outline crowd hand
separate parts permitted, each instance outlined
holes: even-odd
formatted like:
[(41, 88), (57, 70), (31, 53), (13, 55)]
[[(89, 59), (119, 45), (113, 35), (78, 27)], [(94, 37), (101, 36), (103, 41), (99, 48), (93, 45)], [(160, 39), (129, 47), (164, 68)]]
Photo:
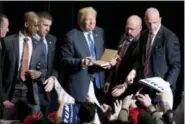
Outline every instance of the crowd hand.
[(112, 65), (111, 66), (110, 61), (109, 63), (108, 61), (106, 66), (103, 66), (103, 69), (111, 69)]
[(87, 103), (88, 102), (94, 103), (93, 99), (91, 97), (87, 96), (86, 99)]
[(112, 94), (112, 96), (117, 97), (124, 93), (127, 87), (127, 83), (123, 83), (123, 84), (116, 85), (113, 89)]
[(55, 78), (51, 76), (52, 77), (49, 77), (43, 84), (46, 86), (44, 88), (46, 92), (49, 92), (53, 89), (55, 81)]
[(128, 84), (132, 84), (134, 80), (135, 76), (135, 73), (131, 71), (128, 75), (126, 79), (126, 81)]
[(161, 110), (165, 112), (166, 111), (169, 109), (173, 108), (172, 100), (170, 99), (174, 99), (170, 97), (168, 92), (166, 91), (160, 93), (156, 93), (158, 99), (159, 98), (162, 102), (160, 103), (161, 109)]
[(65, 103), (60, 99), (58, 99), (58, 104), (60, 105), (64, 105)]
[(59, 105), (63, 105), (63, 103), (61, 99), (58, 99), (58, 103)]
[(147, 108), (148, 107), (152, 104), (151, 101), (151, 99), (148, 94), (142, 95), (143, 94), (139, 94), (137, 98), (137, 99), (143, 106)]
[(90, 56), (87, 57), (82, 59), (81, 63), (82, 65), (82, 67), (88, 66), (92, 65), (93, 58)]
[(126, 96), (123, 100), (122, 104), (122, 108), (128, 109), (131, 105), (133, 101), (132, 99), (133, 95), (133, 94)]
[(116, 100), (114, 103), (114, 107), (115, 113), (111, 115), (110, 120), (114, 120), (118, 119), (118, 116), (121, 110), (122, 106), (122, 100), (118, 101), (120, 100)]
[(26, 72), (30, 77), (32, 79), (36, 79), (40, 77), (41, 76), (41, 72), (36, 70), (29, 70)]
[(157, 97), (159, 97), (161, 101), (166, 101), (164, 102), (169, 101), (169, 95), (167, 91), (163, 91), (165, 92), (157, 93), (156, 92)]
[(107, 94), (109, 90), (110, 87), (110, 83), (108, 82), (106, 82), (104, 86), (104, 93)]
[(100, 107), (103, 113), (109, 118), (111, 114), (112, 110), (112, 109), (109, 105), (105, 104), (102, 104)]
[(6, 100), (3, 102), (3, 106), (8, 109), (14, 109), (14, 104), (8, 100)]

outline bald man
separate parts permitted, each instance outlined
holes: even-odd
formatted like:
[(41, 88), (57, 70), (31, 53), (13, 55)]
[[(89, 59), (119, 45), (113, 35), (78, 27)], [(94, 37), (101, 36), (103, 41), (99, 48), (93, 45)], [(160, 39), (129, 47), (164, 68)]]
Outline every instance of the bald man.
[(3, 98), (3, 102), (4, 108), (3, 115), (3, 119), (13, 120), (23, 120), (26, 115), (35, 113), (40, 110), (38, 94), (39, 87), (37, 82), (42, 81), (44, 81), (45, 73), (46, 75), (46, 70), (44, 58), (44, 53), (41, 46), (38, 41), (31, 39), (31, 36), (35, 35), (37, 33), (38, 27), (38, 17), (36, 13), (31, 11), (32, 12), (26, 12), (23, 19), (24, 20), (22, 29), (17, 33), (9, 36), (4, 39), (4, 49), (5, 53), (3, 69), (3, 93), (4, 91)]
[[(144, 19), (147, 27), (147, 30), (143, 31), (141, 35), (139, 44), (140, 46), (139, 52), (140, 52), (138, 61), (135, 63), (134, 67), (127, 77), (127, 81), (131, 83), (132, 83), (136, 75), (137, 75), (141, 78), (153, 77), (158, 76), (162, 78), (170, 84), (172, 90), (174, 91), (175, 89), (177, 79), (179, 75), (181, 66), (180, 53), (180, 47), (179, 40), (175, 34), (171, 31), (161, 24), (161, 19), (159, 11), (155, 8), (148, 8), (145, 13)], [(145, 89), (147, 90), (142, 90), (148, 92), (152, 97), (155, 93), (150, 89)]]
[[(142, 21), (140, 17), (136, 15), (133, 15), (129, 16), (126, 22), (125, 30), (125, 34), (122, 35), (120, 40), (118, 48), (119, 52), (118, 53), (119, 57), (116, 64), (113, 68), (108, 77), (108, 79), (105, 85), (105, 93), (107, 93), (109, 89), (108, 89), (111, 83), (114, 87), (116, 85), (118, 85), (111, 90), (110, 91), (112, 95), (112, 96), (117, 97), (121, 95), (125, 90), (128, 87), (124, 84), (123, 84), (127, 76), (135, 61), (138, 49), (137, 51), (136, 47), (140, 36), (140, 33), (142, 29)], [(124, 86), (119, 90), (117, 89), (119, 89), (118, 86)]]

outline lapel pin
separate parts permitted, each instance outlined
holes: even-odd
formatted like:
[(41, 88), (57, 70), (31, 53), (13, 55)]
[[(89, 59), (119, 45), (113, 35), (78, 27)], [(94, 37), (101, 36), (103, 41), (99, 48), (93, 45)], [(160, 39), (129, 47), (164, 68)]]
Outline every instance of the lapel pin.
[(49, 41), (49, 45), (50, 44), (53, 42)]

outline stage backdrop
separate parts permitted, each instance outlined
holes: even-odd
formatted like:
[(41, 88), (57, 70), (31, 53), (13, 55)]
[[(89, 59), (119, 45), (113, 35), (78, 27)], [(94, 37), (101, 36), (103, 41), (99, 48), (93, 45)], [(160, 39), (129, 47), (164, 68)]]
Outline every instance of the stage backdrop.
[[(162, 19), (162, 23), (167, 27), (173, 31), (178, 37), (180, 41), (181, 45), (182, 61), (182, 71), (178, 83), (179, 88), (184, 80), (183, 75), (184, 77), (184, 1), (126, 1), (100, 1), (72, 1), (22, 1), (0, 1), (0, 12), (5, 13), (9, 17), (10, 23), (10, 30), (9, 34), (17, 32), (21, 28), (23, 14), (27, 11), (32, 10), (36, 12), (43, 11), (48, 11), (52, 14), (54, 21), (51, 30), (51, 34), (55, 35), (58, 39), (57, 43), (59, 47), (63, 40), (65, 34), (77, 25), (77, 13), (80, 7), (92, 6), (98, 11), (97, 20), (97, 25), (105, 29), (105, 35), (107, 46), (111, 48), (116, 49), (117, 45), (119, 41), (120, 37), (124, 31), (125, 23), (126, 20), (129, 15), (136, 14), (143, 18), (146, 8), (151, 7), (155, 7), (159, 9)], [(143, 22), (143, 29), (147, 28)]]

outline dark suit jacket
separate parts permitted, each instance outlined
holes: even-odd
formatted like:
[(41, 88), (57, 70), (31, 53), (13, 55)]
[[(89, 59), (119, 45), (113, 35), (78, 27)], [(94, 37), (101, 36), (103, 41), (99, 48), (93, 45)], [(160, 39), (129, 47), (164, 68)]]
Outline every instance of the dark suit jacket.
[[(171, 31), (164, 26), (162, 24), (154, 40), (153, 45), (150, 56), (149, 64), (149, 68), (148, 77), (158, 76), (169, 82), (172, 88), (172, 90), (175, 90), (175, 87), (177, 79), (179, 75), (181, 66), (180, 55), (180, 46), (179, 41), (176, 35)], [(148, 34), (149, 33), (148, 30), (144, 30), (146, 31), (143, 31), (140, 37), (140, 41), (139, 45), (140, 47), (140, 51), (139, 58), (134, 67), (138, 72), (140, 78), (143, 78), (144, 63), (145, 57), (146, 49)]]
[[(1, 113), (2, 102), (2, 98), (3, 94), (2, 89), (2, 66), (3, 60), (2, 51), (3, 53), (2, 48), (2, 40), (0, 37), (0, 111)], [(0, 112), (0, 116), (1, 118), (1, 114)]]
[[(111, 83), (117, 84), (122, 83), (124, 82), (128, 74), (133, 67), (133, 65), (136, 60), (138, 52), (139, 51), (137, 47), (136, 49), (137, 44), (139, 41), (139, 36), (137, 37), (135, 37), (130, 44), (126, 52), (124, 57), (123, 57), (120, 65), (117, 71), (116, 70), (116, 66), (114, 66), (111, 70), (107, 81)], [(124, 33), (121, 37), (118, 47), (118, 51), (119, 53), (122, 47), (123, 47), (122, 45), (126, 38), (126, 36)]]
[(56, 48), (56, 44), (57, 38), (54, 36), (50, 34), (49, 33), (46, 37), (46, 38), (48, 45), (48, 50), (47, 65), (47, 74), (46, 78), (51, 77), (49, 76), (53, 76), (58, 77), (58, 75), (55, 69), (54, 68), (54, 63)]
[[(9, 100), (11, 101), (15, 87), (16, 81), (17, 81), (18, 71), (19, 50), (19, 36), (18, 34), (14, 34), (9, 36), (4, 39), (4, 56), (3, 75), (3, 92), (4, 90), (3, 100)], [(39, 67), (42, 74), (40, 78), (38, 80), (40, 80), (44, 81), (45, 79), (46, 74), (47, 70), (45, 66), (46, 65), (44, 59), (44, 52), (40, 52), (43, 51), (41, 46), (38, 41), (34, 40), (32, 40), (33, 49), (32, 50), (32, 54), (30, 62), (29, 69), (34, 69), (35, 71)], [(38, 90), (37, 80), (34, 80), (29, 79), (25, 81), (25, 82), (28, 87), (28, 101), (33, 104), (39, 104), (38, 94)]]
[[(47, 79), (51, 76), (55, 76), (57, 79), (58, 75), (58, 74), (54, 67), (55, 52), (56, 50), (56, 42), (57, 38), (54, 36), (50, 34), (47, 34), (45, 38), (46, 38), (47, 43), (48, 47), (47, 60), (46, 65), (47, 69), (47, 73), (45, 79)], [(48, 105), (49, 101), (50, 102), (52, 101), (50, 100), (55, 100), (57, 103), (57, 93), (56, 95), (55, 91), (52, 90), (50, 93), (43, 91), (41, 98), (40, 96), (40, 101), (42, 105)], [(44, 85), (42, 83), (44, 82), (41, 82), (39, 87), (42, 89), (44, 89)], [(44, 46), (45, 48), (45, 44), (43, 43), (41, 43), (43, 48)], [(53, 103), (55, 102), (53, 101), (51, 102)], [(53, 99), (54, 98), (56, 99)]]
[[(89, 87), (90, 79), (92, 75), (93, 72), (89, 70), (93, 70), (92, 68), (90, 69), (90, 67), (83, 69), (82, 70), (81, 64), (81, 60), (86, 57), (91, 55), (90, 54), (90, 53), (88, 45), (84, 35), (81, 29), (80, 28), (76, 28), (70, 31), (66, 34), (64, 43), (61, 48), (62, 62), (66, 67), (66, 71), (68, 71), (68, 79), (66, 83), (68, 84), (69, 92), (75, 99), (77, 101), (82, 102), (86, 99)], [(102, 28), (96, 27), (93, 31), (94, 38), (95, 42), (95, 46), (97, 59), (100, 59), (104, 51), (104, 33)], [(104, 73), (102, 70), (100, 73), (101, 83), (101, 87), (103, 87), (104, 77)]]

